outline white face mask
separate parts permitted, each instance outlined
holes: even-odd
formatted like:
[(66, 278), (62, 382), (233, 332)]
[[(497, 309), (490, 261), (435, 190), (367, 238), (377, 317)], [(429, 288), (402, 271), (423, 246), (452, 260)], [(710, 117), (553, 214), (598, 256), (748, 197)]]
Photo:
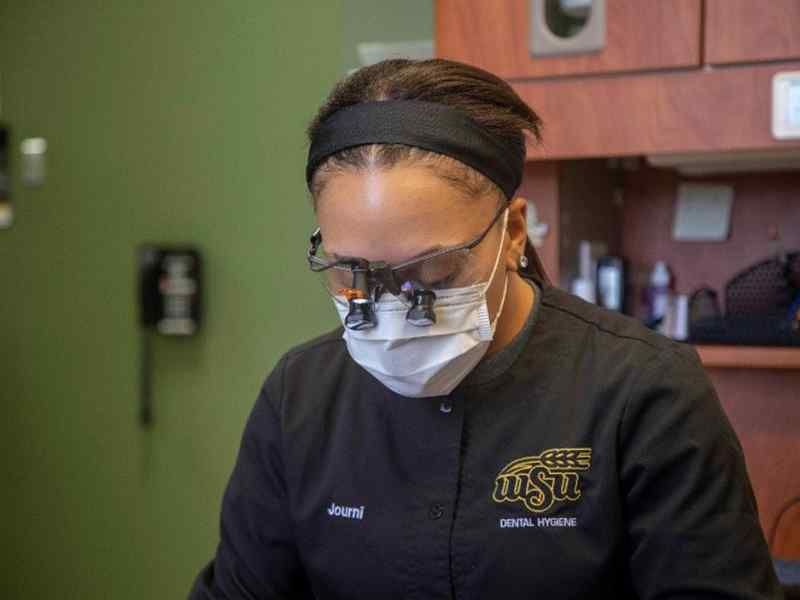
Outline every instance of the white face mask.
[[(449, 394), (479, 362), (486, 352), (493, 338), (497, 321), (502, 311), (506, 296), (508, 280), (506, 272), (502, 297), (496, 317), (490, 322), (486, 293), (499, 264), (502, 252), (507, 219), (507, 211), (503, 219), (501, 241), (492, 271), (487, 281), (466, 287), (437, 291), (435, 304), (436, 322), (430, 326), (418, 327), (411, 324), (405, 319), (409, 307), (401, 300), (386, 294), (373, 305), (378, 324), (371, 329), (351, 330), (345, 327), (343, 335), (350, 355), (360, 365), (393, 391), (406, 397), (429, 397)], [(343, 324), (348, 312), (347, 302), (333, 300)]]

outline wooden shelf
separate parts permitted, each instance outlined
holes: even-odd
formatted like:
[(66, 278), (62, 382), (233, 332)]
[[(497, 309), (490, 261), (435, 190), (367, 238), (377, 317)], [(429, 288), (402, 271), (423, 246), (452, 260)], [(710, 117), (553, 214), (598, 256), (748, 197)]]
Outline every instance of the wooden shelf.
[(704, 366), (715, 368), (773, 369), (800, 369), (800, 347), (767, 347), (745, 346), (707, 345), (697, 344), (696, 348)]

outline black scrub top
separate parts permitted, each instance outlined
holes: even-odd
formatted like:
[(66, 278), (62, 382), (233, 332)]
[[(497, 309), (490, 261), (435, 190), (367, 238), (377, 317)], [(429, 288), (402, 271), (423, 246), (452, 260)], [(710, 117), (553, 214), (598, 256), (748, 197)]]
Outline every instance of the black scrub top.
[(431, 398), (407, 398), (391, 392), (349, 357), (340, 328), (286, 352), (265, 380), (246, 424), (236, 463), (223, 497), (217, 554), (196, 576), (189, 599), (452, 599), (690, 599), (769, 599), (782, 597), (762, 530), (740, 443), (693, 348), (650, 331), (634, 319), (599, 308), (548, 284), (541, 284), (532, 318), (507, 349), (487, 359), (449, 395)]

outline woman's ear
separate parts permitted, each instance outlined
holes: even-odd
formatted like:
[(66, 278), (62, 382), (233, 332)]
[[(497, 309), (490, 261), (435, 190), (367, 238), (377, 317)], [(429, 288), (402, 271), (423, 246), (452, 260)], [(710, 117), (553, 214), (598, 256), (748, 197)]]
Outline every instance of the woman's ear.
[(508, 213), (507, 233), (509, 240), (509, 244), (506, 253), (505, 263), (508, 271), (518, 271), (520, 267), (519, 263), (520, 257), (524, 255), (527, 238), (527, 199), (520, 197), (515, 197), (509, 202)]

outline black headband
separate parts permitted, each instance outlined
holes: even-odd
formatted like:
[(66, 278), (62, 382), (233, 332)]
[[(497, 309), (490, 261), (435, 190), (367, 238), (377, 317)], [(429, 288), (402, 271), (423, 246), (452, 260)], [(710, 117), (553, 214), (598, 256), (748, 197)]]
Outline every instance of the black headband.
[(369, 101), (348, 106), (336, 111), (322, 123), (309, 149), (306, 171), (306, 180), (309, 187), (314, 170), (329, 155), (352, 146), (375, 143), (398, 143), (422, 148), (453, 157), (479, 171), (496, 183), (510, 200), (520, 184), (525, 158), (524, 137), (521, 144), (509, 142), (492, 134), (459, 109), (439, 103), (417, 100), (388, 100), (384, 101)]

